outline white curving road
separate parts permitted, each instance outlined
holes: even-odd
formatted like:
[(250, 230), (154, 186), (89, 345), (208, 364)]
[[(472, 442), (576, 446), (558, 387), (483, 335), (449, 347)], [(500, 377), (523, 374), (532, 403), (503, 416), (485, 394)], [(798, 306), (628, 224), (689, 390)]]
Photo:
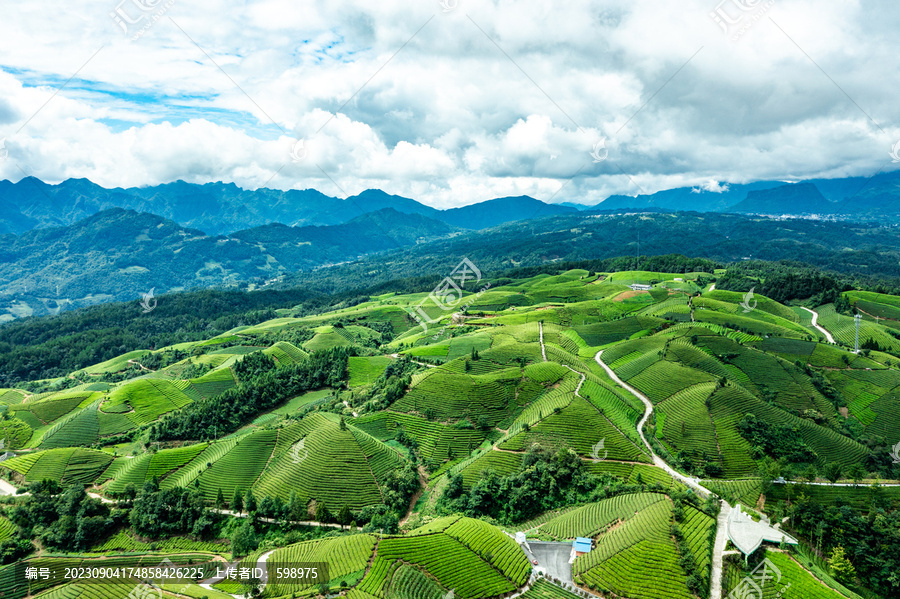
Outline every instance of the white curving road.
[(547, 358), (546, 353), (543, 336), (543, 332), (542, 321), (539, 321), (539, 338), (541, 349), (543, 360), (544, 362), (548, 361)]
[(660, 457), (656, 454), (644, 435), (643, 428), (653, 411), (653, 404), (645, 395), (619, 378), (612, 369), (601, 360), (602, 349), (595, 356), (595, 360), (605, 371), (612, 380), (640, 400), (645, 405), (645, 412), (637, 427), (637, 431), (642, 441), (651, 454), (654, 465), (664, 470), (673, 478), (681, 482), (696, 492), (702, 497), (709, 497), (712, 493), (700, 485), (700, 479), (683, 475), (672, 468)]
[[(683, 475), (674, 470), (654, 452), (644, 435), (643, 428), (653, 411), (653, 404), (645, 395), (619, 378), (612, 369), (601, 360), (602, 350), (595, 355), (595, 360), (611, 378), (616, 383), (640, 400), (645, 405), (645, 413), (638, 425), (638, 432), (644, 444), (651, 453), (655, 465), (665, 470), (669, 475), (685, 484), (703, 497), (710, 497), (712, 493), (700, 485), (699, 479)], [(727, 519), (732, 508), (725, 500), (720, 500), (720, 512), (718, 518), (710, 579), (711, 591), (710, 597), (718, 599), (722, 592), (722, 578), (724, 550), (727, 544)], [(853, 483), (832, 483), (806, 483), (822, 486), (859, 486)], [(886, 483), (881, 486), (900, 486), (900, 483)], [(786, 484), (799, 484), (789, 480)], [(830, 339), (830, 334), (818, 327), (824, 332)]]
[(0, 496), (9, 495), (15, 495), (17, 491), (17, 488), (6, 480), (0, 479)]
[(803, 309), (811, 313), (812, 317), (811, 323), (813, 327), (822, 332), (825, 336), (827, 341), (832, 344), (835, 344), (835, 340), (830, 332), (822, 326), (818, 324), (818, 313), (810, 308), (803, 307)]
[(727, 502), (721, 499), (720, 506), (720, 510), (717, 522), (717, 529), (714, 543), (714, 547), (710, 580), (710, 598), (720, 599), (722, 593), (722, 578), (724, 555), (728, 539), (727, 534), (727, 519), (731, 512), (732, 508)]
[[(664, 470), (673, 478), (680, 481), (696, 492), (700, 496), (705, 498), (713, 495), (710, 491), (700, 485), (700, 480), (695, 478), (686, 476), (676, 471), (667, 464), (661, 457), (656, 454), (644, 435), (643, 428), (653, 411), (653, 404), (644, 394), (620, 379), (612, 369), (601, 360), (602, 349), (595, 356), (595, 360), (604, 370), (612, 380), (640, 400), (645, 405), (645, 412), (637, 427), (641, 439), (651, 454), (654, 465)], [(717, 599), (721, 596), (722, 586), (723, 553), (727, 544), (727, 517), (731, 510), (731, 505), (721, 499), (721, 507), (717, 522), (717, 527), (710, 578), (711, 592), (710, 597)]]

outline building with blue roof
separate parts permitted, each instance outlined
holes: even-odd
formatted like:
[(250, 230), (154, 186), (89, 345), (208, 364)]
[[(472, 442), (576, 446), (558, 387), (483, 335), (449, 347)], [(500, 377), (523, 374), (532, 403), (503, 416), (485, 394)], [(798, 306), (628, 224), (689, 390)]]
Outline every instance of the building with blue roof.
[(579, 556), (590, 552), (592, 548), (592, 541), (590, 538), (578, 537), (573, 541), (573, 548), (577, 556)]

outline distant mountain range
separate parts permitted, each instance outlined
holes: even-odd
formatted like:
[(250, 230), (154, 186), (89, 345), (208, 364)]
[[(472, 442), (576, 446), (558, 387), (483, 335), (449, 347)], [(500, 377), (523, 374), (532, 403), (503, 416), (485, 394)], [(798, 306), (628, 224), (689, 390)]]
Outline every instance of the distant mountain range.
[[(789, 184), (771, 181), (718, 187), (717, 192), (682, 187), (637, 197), (613, 196), (593, 207), (547, 204), (526, 196), (499, 198), (455, 209), (438, 210), (411, 199), (372, 189), (342, 201), (315, 191), (243, 190), (232, 184), (215, 183), (198, 185), (181, 182), (136, 189), (105, 189), (83, 179), (49, 185), (35, 179), (0, 183), (0, 322), (17, 317), (46, 314), (107, 301), (135, 299), (152, 288), (158, 293), (205, 287), (249, 289), (310, 281), (311, 271), (348, 262), (368, 270), (338, 269), (336, 286), (353, 287), (351, 277), (380, 279), (438, 272), (452, 256), (477, 255), (487, 266), (507, 268), (564, 259), (574, 259), (674, 252), (728, 261), (749, 258), (801, 260), (819, 266), (895, 276), (898, 241), (892, 230), (874, 225), (900, 223), (900, 171), (874, 177), (808, 181)], [(799, 216), (814, 219), (809, 226), (757, 219), (756, 215)], [(660, 214), (639, 227), (625, 217), (635, 211)], [(848, 223), (816, 223), (816, 219), (844, 220)], [(872, 225), (856, 226), (852, 221), (871, 221)], [(707, 213), (699, 221), (691, 212)], [(644, 239), (639, 249), (634, 234)]]
[(15, 317), (46, 314), (107, 301), (134, 299), (154, 288), (160, 293), (192, 288), (219, 287), (255, 288), (283, 275), (351, 260), (376, 252), (393, 250), (447, 236), (458, 230), (452, 226), (417, 214), (405, 214), (387, 207), (338, 225), (294, 227), (273, 223), (226, 236), (210, 236), (155, 215), (114, 207), (65, 227), (35, 229), (18, 236), (0, 235), (0, 321)]
[(831, 202), (824, 197), (815, 184), (806, 182), (789, 185), (785, 185), (768, 189), (762, 189), (749, 191), (746, 199), (729, 208), (729, 211), (738, 213), (773, 214), (783, 214), (786, 207), (790, 207), (790, 214), (832, 214), (835, 208), (835, 202)]
[(327, 226), (345, 223), (364, 214), (390, 208), (404, 214), (416, 214), (463, 229), (479, 230), (510, 222), (589, 210), (659, 209), (677, 211), (718, 212), (805, 216), (814, 215), (859, 220), (883, 220), (900, 223), (900, 170), (867, 178), (818, 179), (789, 184), (781, 181), (764, 181), (745, 184), (717, 184), (714, 191), (702, 188), (677, 188), (634, 197), (614, 195), (593, 206), (570, 203), (548, 204), (527, 196), (499, 198), (448, 210), (438, 210), (411, 199), (377, 190), (368, 190), (345, 199), (328, 196), (312, 189), (283, 191), (270, 189), (244, 190), (231, 183), (192, 184), (181, 181), (149, 187), (106, 189), (85, 179), (71, 179), (54, 186), (28, 176), (16, 183), (0, 180), (0, 234), (19, 234), (37, 228), (69, 225), (108, 209), (119, 208), (158, 215), (187, 228), (198, 229), (209, 235), (219, 235), (275, 223), (291, 226)]
[(595, 206), (566, 205), (585, 210), (659, 209), (677, 211), (717, 212), (795, 216), (825, 216), (859, 221), (878, 220), (890, 223), (900, 223), (900, 170), (868, 178), (858, 177), (834, 179), (817, 179), (793, 183), (778, 181), (764, 181), (747, 184), (724, 184), (716, 191), (693, 187), (677, 188), (646, 195), (630, 196), (613, 195)]
[(417, 214), (458, 227), (477, 230), (516, 220), (574, 212), (572, 207), (547, 204), (529, 197), (502, 198), (450, 210), (438, 210), (408, 198), (388, 194), (380, 190), (369, 190), (343, 200), (325, 195), (315, 190), (244, 190), (231, 183), (190, 184), (182, 181), (150, 187), (105, 189), (85, 179), (71, 179), (54, 186), (30, 177), (17, 182), (0, 181), (0, 233), (20, 234), (35, 228), (69, 225), (108, 209), (119, 208), (154, 214), (210, 235), (218, 235), (274, 223), (296, 226), (324, 226), (341, 224), (365, 214), (389, 208), (404, 214)]
[(436, 285), (466, 256), (489, 278), (514, 268), (538, 266), (559, 262), (572, 262), (622, 257), (626, 268), (643, 268), (648, 257), (678, 254), (692, 258), (704, 258), (724, 263), (744, 263), (758, 260), (810, 265), (823, 269), (900, 284), (900, 227), (863, 223), (809, 219), (777, 219), (752, 215), (635, 210), (624, 213), (585, 212), (518, 223), (509, 223), (484, 231), (472, 231), (326, 269), (292, 274), (271, 286), (276, 289), (311, 288), (324, 292), (342, 292), (381, 285), (400, 278), (418, 279), (414, 289)]

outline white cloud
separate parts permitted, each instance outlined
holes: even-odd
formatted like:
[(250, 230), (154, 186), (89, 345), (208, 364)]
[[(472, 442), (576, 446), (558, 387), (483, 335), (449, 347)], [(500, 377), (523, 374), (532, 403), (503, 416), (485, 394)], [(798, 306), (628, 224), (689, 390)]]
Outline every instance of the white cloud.
[[(286, 0), (173, 2), (139, 40), (129, 41), (110, 16), (118, 7), (132, 18), (141, 13), (135, 2), (161, 7), (171, 0), (86, 0), (75, 6), (39, 0), (7, 6), (0, 28), (0, 138), (5, 137), (11, 160), (0, 162), (0, 177), (18, 180), (24, 172), (52, 181), (84, 176), (106, 186), (148, 185), (171, 181), (232, 181), (244, 187), (314, 188), (337, 196), (376, 187), (445, 208), (505, 195), (528, 194), (545, 200), (595, 203), (614, 193), (632, 194), (685, 185), (721, 192), (726, 182), (870, 174), (883, 167), (900, 133), (893, 81), (900, 15), (887, 0), (868, 2), (836, 0), (779, 0), (735, 43), (709, 17), (719, 0), (664, 3), (648, 0), (584, 0), (558, 5), (532, 0), (459, 1), (455, 9), (443, 14), (439, 2), (290, 2)], [(589, 154), (595, 141), (608, 138), (609, 160), (594, 165)], [(304, 138), (309, 156), (297, 164), (290, 159), (290, 148)], [(78, 75), (50, 101), (56, 89), (78, 70)]]
[(714, 179), (711, 179), (697, 187), (692, 188), (692, 193), (700, 193), (703, 191), (714, 193), (722, 193), (728, 191), (730, 186), (727, 183), (721, 184)]

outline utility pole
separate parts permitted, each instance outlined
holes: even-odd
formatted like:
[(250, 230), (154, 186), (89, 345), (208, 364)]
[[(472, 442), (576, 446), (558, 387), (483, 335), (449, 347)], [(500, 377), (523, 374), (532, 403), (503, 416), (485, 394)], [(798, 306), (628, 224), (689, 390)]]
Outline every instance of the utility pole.
[(639, 265), (640, 243), (640, 235), (638, 230), (637, 237), (637, 251), (636, 256), (635, 269), (632, 280), (632, 286), (636, 283), (637, 272)]

